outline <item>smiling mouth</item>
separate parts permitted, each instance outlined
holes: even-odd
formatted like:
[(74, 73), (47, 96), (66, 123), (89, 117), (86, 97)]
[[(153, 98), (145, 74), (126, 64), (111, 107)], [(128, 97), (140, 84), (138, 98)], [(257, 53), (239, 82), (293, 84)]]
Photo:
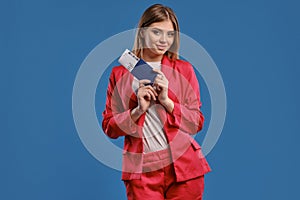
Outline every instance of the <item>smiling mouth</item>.
[(165, 50), (167, 46), (156, 45), (158, 50)]

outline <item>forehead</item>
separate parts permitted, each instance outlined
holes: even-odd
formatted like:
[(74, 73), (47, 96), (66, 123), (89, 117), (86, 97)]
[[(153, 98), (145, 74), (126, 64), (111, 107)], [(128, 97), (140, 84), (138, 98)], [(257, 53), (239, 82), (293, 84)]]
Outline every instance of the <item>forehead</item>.
[(172, 22), (169, 20), (164, 20), (166, 21), (152, 23), (149, 27), (154, 28), (156, 28), (167, 31), (174, 31), (174, 28)]

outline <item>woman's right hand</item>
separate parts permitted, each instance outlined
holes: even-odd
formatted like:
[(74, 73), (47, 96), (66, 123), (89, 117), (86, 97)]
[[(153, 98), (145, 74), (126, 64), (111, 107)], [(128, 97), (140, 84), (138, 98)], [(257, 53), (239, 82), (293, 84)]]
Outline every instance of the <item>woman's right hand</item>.
[(139, 83), (139, 87), (137, 91), (138, 106), (131, 111), (131, 117), (133, 121), (137, 121), (143, 113), (147, 111), (150, 106), (152, 98), (155, 101), (158, 95), (157, 93), (151, 85), (144, 85), (151, 82), (148, 80), (140, 80)]
[(159, 95), (157, 93), (151, 85), (144, 85), (151, 82), (148, 80), (144, 79), (139, 81), (139, 87), (137, 91), (138, 107), (139, 110), (143, 112), (146, 112), (150, 106), (150, 105), (152, 98), (155, 102), (157, 96)]

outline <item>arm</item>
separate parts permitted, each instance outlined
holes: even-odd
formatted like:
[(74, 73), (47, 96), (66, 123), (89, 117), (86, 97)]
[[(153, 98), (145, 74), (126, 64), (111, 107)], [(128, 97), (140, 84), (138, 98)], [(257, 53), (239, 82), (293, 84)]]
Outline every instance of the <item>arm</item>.
[(131, 115), (131, 110), (129, 109), (125, 110), (123, 106), (121, 97), (119, 95), (118, 89), (116, 83), (117, 82), (116, 77), (114, 70), (113, 70), (111, 74), (109, 79), (109, 83), (107, 91), (106, 102), (105, 110), (104, 110), (102, 116), (103, 114), (102, 128), (105, 133), (106, 134), (111, 138), (117, 138), (121, 136), (130, 135), (134, 135), (137, 131), (137, 127), (138, 125), (132, 120)]
[(166, 100), (161, 102), (167, 111), (167, 122), (169, 126), (174, 127), (180, 129), (185, 132), (190, 134), (194, 134), (198, 132), (202, 129), (204, 121), (204, 116), (200, 110), (201, 106), (199, 85), (198, 81), (192, 66), (189, 64), (184, 66), (184, 72), (177, 72), (178, 74), (176, 83), (171, 83), (169, 91), (176, 91), (176, 89), (180, 88), (180, 94), (174, 95), (178, 98), (172, 100), (168, 97)]
[[(146, 112), (150, 105), (151, 99), (155, 100), (157, 95), (156, 91), (150, 86), (145, 86), (145, 84), (151, 82), (148, 80), (140, 80), (138, 89), (137, 94), (137, 106), (134, 108), (124, 108), (124, 102), (126, 97), (121, 97), (119, 93), (120, 90), (124, 91), (132, 91), (131, 90), (131, 85), (125, 84), (124, 85), (121, 81), (117, 81), (116, 78), (115, 71), (113, 71), (110, 77), (109, 81), (109, 85), (107, 90), (106, 107), (103, 113), (103, 118), (102, 127), (104, 132), (111, 138), (117, 138), (120, 136), (130, 135), (134, 136), (139, 137), (137, 133), (138, 127), (138, 121), (142, 115)], [(130, 89), (128, 90), (124, 87), (130, 87)], [(127, 79), (128, 77), (124, 78)]]

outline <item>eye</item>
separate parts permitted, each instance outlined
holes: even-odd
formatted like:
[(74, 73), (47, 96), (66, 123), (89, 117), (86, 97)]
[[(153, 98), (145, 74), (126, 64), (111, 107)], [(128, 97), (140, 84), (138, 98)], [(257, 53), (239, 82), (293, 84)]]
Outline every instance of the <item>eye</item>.
[(175, 33), (172, 31), (173, 32), (168, 32), (168, 36), (170, 37), (174, 37)]
[(153, 29), (152, 32), (156, 35), (160, 35), (160, 31), (159, 30)]

